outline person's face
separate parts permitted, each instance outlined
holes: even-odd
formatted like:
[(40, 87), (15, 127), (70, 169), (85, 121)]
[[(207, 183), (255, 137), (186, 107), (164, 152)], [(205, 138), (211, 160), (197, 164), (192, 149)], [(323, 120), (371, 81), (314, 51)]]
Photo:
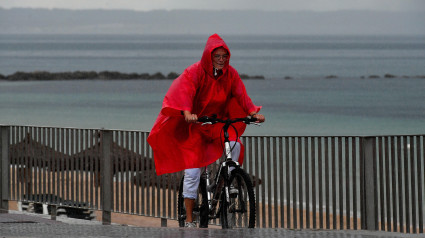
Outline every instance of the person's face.
[(223, 48), (218, 48), (214, 50), (212, 54), (212, 60), (214, 68), (219, 69), (219, 70), (223, 69), (223, 68), (229, 57), (229, 55), (227, 51)]

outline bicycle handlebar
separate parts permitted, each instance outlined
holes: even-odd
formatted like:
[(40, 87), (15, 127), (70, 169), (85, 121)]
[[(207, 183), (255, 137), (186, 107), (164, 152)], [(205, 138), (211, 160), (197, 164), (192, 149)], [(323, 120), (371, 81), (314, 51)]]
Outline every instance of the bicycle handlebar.
[(210, 124), (221, 123), (227, 124), (229, 125), (238, 122), (244, 122), (245, 124), (249, 124), (254, 123), (258, 120), (256, 118), (249, 116), (242, 118), (223, 119), (220, 119), (215, 116), (210, 117), (208, 116), (203, 116), (199, 118), (198, 117), (198, 122), (205, 123), (212, 123)]

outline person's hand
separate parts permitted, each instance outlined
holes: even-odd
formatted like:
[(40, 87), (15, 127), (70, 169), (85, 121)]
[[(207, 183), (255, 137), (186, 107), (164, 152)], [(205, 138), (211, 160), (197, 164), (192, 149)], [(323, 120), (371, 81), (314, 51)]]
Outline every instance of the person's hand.
[(257, 119), (256, 123), (257, 122), (258, 123), (263, 123), (265, 120), (265, 116), (261, 114), (252, 114), (251, 116)]
[(188, 111), (184, 111), (183, 114), (186, 122), (191, 123), (196, 123), (198, 119), (197, 115), (196, 114), (192, 114), (192, 113)]

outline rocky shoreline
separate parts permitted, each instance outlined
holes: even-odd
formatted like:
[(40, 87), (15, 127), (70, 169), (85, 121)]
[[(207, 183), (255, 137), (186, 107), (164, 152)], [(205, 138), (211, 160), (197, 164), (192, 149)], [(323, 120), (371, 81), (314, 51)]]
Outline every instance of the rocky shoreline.
[[(23, 72), (19, 71), (7, 76), (0, 74), (0, 81), (39, 81), (62, 80), (172, 80), (178, 77), (179, 73), (171, 72), (165, 75), (160, 72), (154, 74), (142, 73), (125, 73), (114, 71), (103, 71), (99, 72), (91, 71), (58, 72), (37, 71), (31, 72)], [(425, 75), (407, 76), (406, 75), (400, 76), (390, 74), (386, 74), (382, 76), (378, 75), (361, 76), (360, 79), (368, 79), (391, 78), (416, 78), (425, 79)], [(252, 76), (245, 74), (240, 74), (241, 79), (252, 79), (263, 80), (266, 78), (261, 75), (256, 75)], [(335, 79), (340, 78), (336, 75), (328, 75), (323, 77), (326, 79)], [(282, 79), (288, 80), (297, 79), (290, 76), (286, 76)]]
[[(389, 74), (382, 75), (384, 76), (376, 75), (362, 76), (358, 79), (369, 79), (390, 78), (406, 78), (404, 79), (410, 78), (425, 79), (425, 75), (407, 76), (406, 75), (400, 76)], [(328, 75), (322, 78), (329, 79), (336, 79), (340, 78), (336, 75)], [(284, 79), (286, 80), (297, 79), (290, 76), (285, 76)], [(342, 77), (345, 78), (350, 78), (348, 77)]]
[[(37, 71), (33, 72), (17, 72), (13, 74), (5, 76), (0, 74), (0, 80), (13, 81), (38, 81), (45, 80), (43, 81), (56, 80), (141, 80), (166, 79), (171, 80), (176, 78), (180, 75), (172, 71), (167, 75), (165, 75), (160, 72), (153, 74), (144, 73), (140, 74), (136, 73), (125, 73), (113, 71), (103, 71), (99, 72), (91, 71), (58, 72)], [(264, 79), (264, 76), (250, 76), (245, 74), (242, 74), (239, 76), (243, 79)]]

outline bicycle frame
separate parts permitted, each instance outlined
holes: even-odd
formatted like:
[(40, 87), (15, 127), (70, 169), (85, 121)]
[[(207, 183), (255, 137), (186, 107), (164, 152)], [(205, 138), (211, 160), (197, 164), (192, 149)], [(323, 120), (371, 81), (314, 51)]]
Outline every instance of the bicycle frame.
[[(207, 188), (207, 194), (209, 209), (210, 212), (214, 212), (218, 202), (220, 199), (222, 192), (223, 184), (225, 191), (225, 197), (228, 202), (230, 198), (229, 191), (228, 178), (231, 172), (230, 167), (234, 167), (235, 168), (240, 166), (238, 162), (232, 160), (231, 149), (229, 138), (228, 129), (230, 125), (229, 123), (225, 123), (223, 127), (224, 135), (224, 148), (226, 160), (220, 163), (219, 169), (214, 179), (214, 182), (211, 186), (210, 182), (208, 166), (206, 167), (204, 172), (206, 180)], [(217, 214), (209, 214), (214, 216)], [(222, 176), (225, 178), (221, 180)]]
[[(241, 168), (239, 163), (232, 160), (232, 147), (229, 138), (228, 130), (230, 126), (236, 129), (232, 124), (239, 122), (258, 125), (255, 118), (251, 117), (227, 119), (219, 119), (214, 114), (211, 118), (206, 116), (198, 118), (198, 122), (204, 123), (202, 125), (208, 124), (223, 123), (224, 145), (223, 152), (225, 153), (220, 162), (219, 167), (214, 179), (210, 178), (211, 172), (207, 165), (201, 176), (200, 187), (198, 198), (202, 198), (196, 203), (196, 208), (200, 216), (200, 227), (208, 227), (208, 220), (213, 219), (220, 218), (223, 229), (241, 226), (242, 227), (246, 226), (252, 228), (255, 226), (255, 195), (252, 187), (252, 183), (248, 174)], [(179, 224), (180, 227), (184, 226), (184, 222), (186, 217), (186, 210), (184, 206), (183, 190), (184, 178), (182, 178), (179, 193), (178, 202)], [(239, 220), (237, 225), (234, 219), (239, 219), (245, 216), (244, 220)], [(247, 201), (244, 200), (247, 195), (249, 197)], [(248, 209), (244, 207), (247, 204)], [(220, 202), (219, 207), (216, 205)]]

